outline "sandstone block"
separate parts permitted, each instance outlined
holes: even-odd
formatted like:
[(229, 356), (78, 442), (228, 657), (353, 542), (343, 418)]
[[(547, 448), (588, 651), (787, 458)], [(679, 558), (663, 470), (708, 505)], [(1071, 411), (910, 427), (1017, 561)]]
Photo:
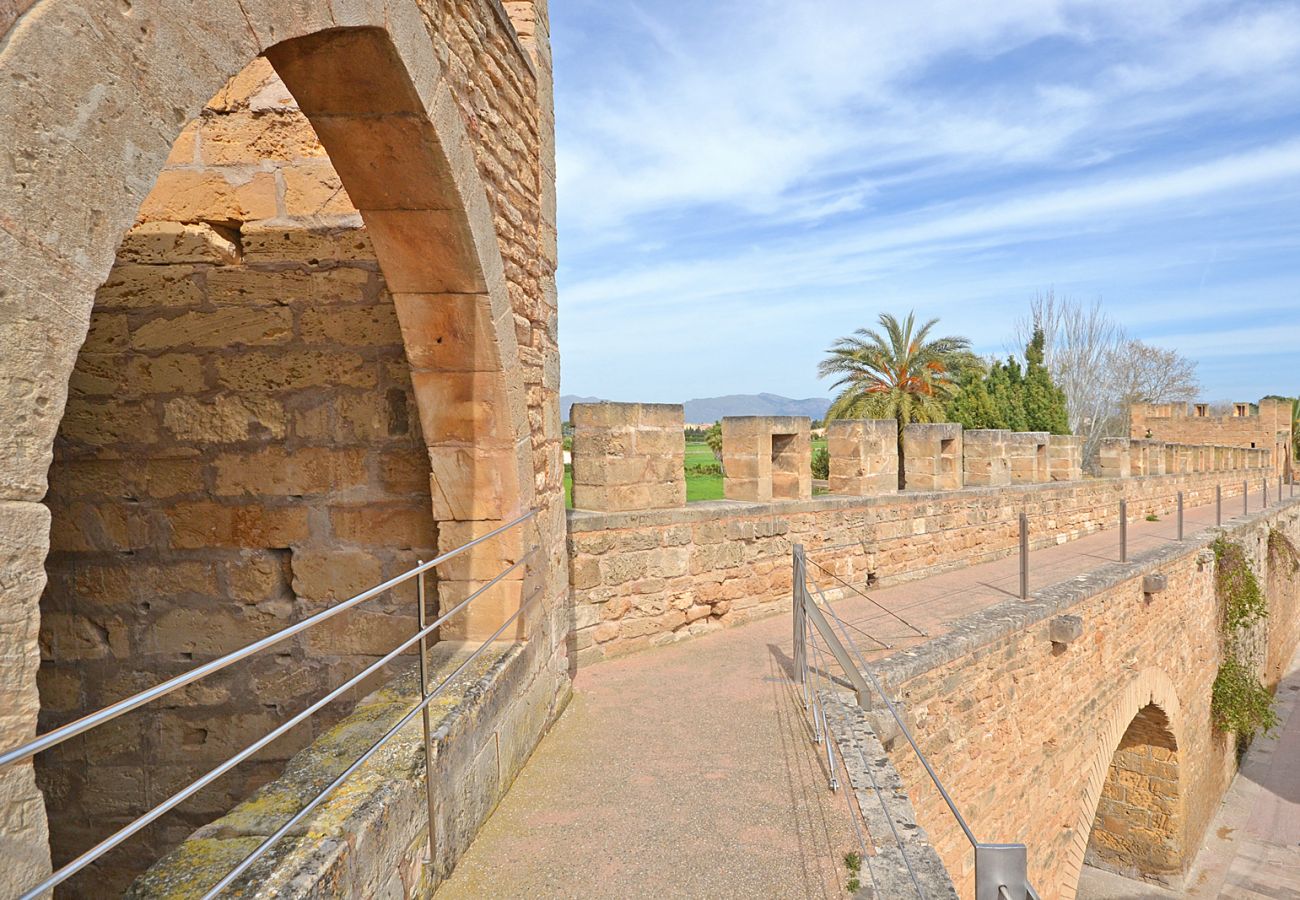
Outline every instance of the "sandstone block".
[(180, 263), (204, 263), (218, 265), (231, 265), (239, 263), (240, 253), (238, 245), (231, 236), (206, 222), (190, 223), (167, 221), (154, 221), (139, 224), (130, 230), (124, 238), (118, 253), (119, 263), (139, 263), (153, 265), (174, 265)]

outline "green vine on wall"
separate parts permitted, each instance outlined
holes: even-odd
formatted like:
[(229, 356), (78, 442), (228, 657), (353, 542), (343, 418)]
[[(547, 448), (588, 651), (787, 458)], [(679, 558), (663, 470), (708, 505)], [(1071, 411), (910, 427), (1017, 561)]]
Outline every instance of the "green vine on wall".
[[(1216, 558), (1215, 589), (1221, 612), (1221, 624), (1224, 658), (1212, 687), (1212, 718), (1217, 729), (1236, 734), (1239, 750), (1243, 749), (1258, 732), (1270, 733), (1280, 722), (1273, 708), (1273, 698), (1248, 665), (1238, 657), (1242, 633), (1252, 625), (1268, 616), (1268, 604), (1243, 547), (1220, 535), (1212, 546)], [(1293, 554), (1295, 549), (1284, 535), (1279, 536)], [(1274, 541), (1270, 532), (1269, 547), (1273, 551)]]
[(1300, 552), (1288, 536), (1276, 528), (1271, 528), (1268, 537), (1268, 549), (1271, 557), (1290, 565), (1292, 571), (1300, 571)]

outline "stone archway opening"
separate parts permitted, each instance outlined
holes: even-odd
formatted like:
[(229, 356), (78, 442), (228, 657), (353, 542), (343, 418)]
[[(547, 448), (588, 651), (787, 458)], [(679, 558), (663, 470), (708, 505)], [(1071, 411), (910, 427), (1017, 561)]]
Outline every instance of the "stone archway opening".
[[(45, 498), (52, 517), (48, 585), (41, 601), (41, 731), (57, 726), (284, 627), (494, 527), (526, 507), (519, 491), (521, 399), (507, 392), (499, 330), (515, 327), (509, 309), (497, 316), (457, 184), (430, 122), (382, 30), (325, 31), (273, 47), (230, 80), (182, 132), (96, 297), (89, 333), (76, 359)], [(37, 758), (37, 776), (49, 809), (52, 861), (60, 865), (211, 768), (386, 652), (415, 630), (414, 590), (409, 588), (376, 600), (277, 648)], [(68, 897), (116, 893), (167, 850), (280, 772), (286, 760), (351, 707), (342, 701), (310, 726), (303, 725), (60, 888)], [(492, 542), (443, 570), (435, 599), (448, 607), (519, 557), (521, 540)], [(453, 640), (484, 636), (519, 604), (523, 572), (491, 590), (441, 636)]]
[(1129, 877), (1176, 887), (1180, 884), (1184, 861), (1183, 797), (1180, 785), (1179, 749), (1166, 712), (1152, 702), (1140, 709), (1126, 729), (1110, 761), (1087, 846), (1084, 864)]

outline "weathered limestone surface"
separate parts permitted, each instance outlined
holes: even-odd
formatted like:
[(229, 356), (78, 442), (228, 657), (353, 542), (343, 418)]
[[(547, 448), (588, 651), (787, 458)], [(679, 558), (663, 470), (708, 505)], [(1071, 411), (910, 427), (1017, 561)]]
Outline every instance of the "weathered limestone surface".
[(730, 500), (747, 500), (798, 499), (811, 497), (811, 464), (810, 419), (806, 417), (779, 417), (745, 416), (722, 418), (724, 486), (724, 496)]
[(915, 491), (870, 497), (825, 496), (799, 502), (738, 503), (725, 501), (693, 503), (681, 509), (612, 514), (574, 510), (569, 512), (569, 546), (578, 660), (582, 664), (692, 637), (790, 608), (790, 545), (803, 542), (811, 555), (821, 548), (836, 548), (819, 556), (851, 583), (896, 583), (1002, 557), (1018, 549), (1018, 512), (1029, 513), (1031, 547), (1047, 546), (1118, 525), (1119, 501), (1127, 498), (1130, 517), (1172, 515), (1180, 490), (1188, 507), (1213, 503), (1217, 484), (1226, 498), (1240, 498), (1244, 474), (1256, 492), (1265, 468), (1244, 473), (1208, 473), (1145, 478), (1103, 479), (925, 493)]
[(898, 428), (896, 419), (880, 420), (832, 420), (826, 430), (829, 465), (829, 493), (865, 496), (896, 492), (898, 488)]
[(1076, 481), (1082, 478), (1082, 438), (1071, 435), (1051, 435), (1048, 448), (1048, 480), (1054, 482)]
[(597, 403), (593, 404), (574, 404), (571, 413), (573, 428), (573, 494), (575, 508), (614, 512), (683, 506), (686, 501), (684, 462), (684, 408), (678, 404)]
[[(471, 662), (467, 652), (440, 645), (432, 651), (431, 679), (438, 683), (464, 664), (469, 665), (431, 705), (434, 752), (435, 857), (433, 866), (423, 864), (429, 855), (423, 731), (418, 716), (230, 888), (245, 897), (300, 896), (311, 885), (327, 897), (428, 897), (443, 881), (523, 767), (537, 741), (557, 716), (570, 692), (567, 673), (540, 666), (535, 645), (498, 645)], [(362, 700), (351, 714), (296, 755), (284, 773), (227, 814), (197, 832), (137, 880), (126, 894), (134, 900), (201, 896), (316, 793), (386, 733), (412, 708), (418, 691), (414, 671), (408, 672)]]
[(1009, 441), (1013, 434), (1005, 430), (990, 429), (986, 430), (964, 430), (963, 436), (964, 485), (972, 487), (1009, 485), (1012, 479)]
[[(1121, 438), (1107, 438), (1100, 443), (1099, 460), (1100, 473), (1102, 477), (1117, 478), (1128, 478), (1131, 474), (1131, 452), (1129, 440)], [(1178, 471), (1176, 467), (1171, 467), (1166, 463), (1166, 471), (1174, 475)]]
[(961, 489), (963, 482), (963, 430), (960, 425), (949, 423), (913, 423), (904, 427), (904, 456), (905, 486), (908, 490), (941, 491)]
[[(147, 650), (167, 666), (87, 682), (76, 663), (43, 680), (48, 714), (63, 719), (89, 707), (91, 690), (122, 696), (282, 621), (307, 602), (318, 603), (422, 548), (437, 517), (436, 547), (445, 548), (532, 509), (540, 511), (512, 545), (487, 545), (458, 559), (437, 586), (442, 604), (461, 598), (527, 547), (538, 547), (525, 571), (494, 589), (443, 637), (485, 638), (527, 595), (540, 603), (506, 638), (531, 637), (542, 664), (564, 671), (568, 625), (556, 343), (554, 161), (549, 42), (544, 6), (491, 0), (371, 0), (190, 4), (182, 16), (164, 5), (46, 0), (0, 8), (0, 108), (14, 126), (0, 132), (0, 195), (0, 284), (0, 532), (24, 526), (23, 509), (45, 497), (56, 429), (102, 471), (84, 476), (94, 489), (84, 504), (56, 484), (49, 500), (60, 511), (61, 554), (146, 550), (193, 556), (184, 572), (143, 560), (124, 586), (120, 572), (69, 575), (78, 596), (107, 598), (93, 629), (72, 614), (49, 616), (49, 660), (104, 666), (135, 653), (148, 615), (157, 618), (159, 640)], [(4, 686), (0, 746), (31, 736), (39, 559), (25, 553), (0, 570), (6, 637), (2, 656), (30, 680)], [(15, 770), (0, 829), (6, 842), (0, 894), (13, 893), (48, 861), (40, 806), (27, 770)], [(197, 760), (238, 740), (204, 728), (202, 706), (226, 702), (221, 687), (186, 691), (198, 717), (148, 738)], [(398, 624), (378, 618), (320, 637), (330, 655), (368, 657)], [(178, 773), (161, 769), (154, 780), (113, 782), (126, 811), (160, 799)], [(309, 689), (286, 670), (267, 690), (287, 706)], [(391, 424), (404, 421), (426, 449), (389, 446)], [(373, 490), (405, 498), (424, 495), (423, 510), (368, 501)], [(257, 732), (278, 707), (251, 711), (240, 726)], [(298, 495), (324, 497), (350, 512), (292, 504)], [(275, 455), (309, 428), (311, 452)], [(337, 541), (327, 559), (308, 545), (328, 533)], [(214, 442), (223, 460), (181, 450)], [(243, 552), (250, 562), (233, 581), (231, 558)], [(111, 877), (91, 871), (97, 891), (111, 889)], [(196, 620), (204, 596), (223, 599)], [(313, 408), (316, 388), (336, 396)], [(81, 826), (75, 810), (55, 819)], [(266, 49), (279, 78), (257, 57)], [(252, 766), (252, 782), (274, 774)], [(149, 449), (180, 448), (167, 459)]]
[(1050, 475), (1048, 454), (1051, 435), (1047, 432), (1015, 432), (1010, 435), (1008, 443), (1008, 452), (1010, 457), (1011, 481), (1018, 484), (1043, 482), (1051, 480)]
[(1210, 415), (1206, 404), (1169, 403), (1161, 404), (1134, 403), (1130, 409), (1130, 437), (1137, 439), (1148, 438), (1170, 443), (1204, 445), (1219, 445), (1267, 450), (1272, 454), (1275, 473), (1287, 475), (1293, 471), (1291, 440), (1292, 429), (1291, 404), (1289, 400), (1261, 399), (1256, 412), (1249, 403), (1235, 403), (1230, 413), (1223, 415)]
[[(1233, 739), (1212, 727), (1209, 698), (1221, 651), (1210, 531), (1193, 538), (1039, 592), (1026, 603), (1016, 599), (960, 620), (947, 634), (883, 660), (876, 669), (886, 689), (904, 706), (911, 730), (982, 839), (1022, 841), (1030, 848), (1030, 876), (1043, 898), (1073, 898), (1091, 833), (1097, 836), (1092, 858), (1118, 862), (1117, 847), (1123, 841), (1127, 863), (1138, 863), (1146, 875), (1176, 885), (1236, 768)], [(1259, 671), (1266, 676), (1288, 661), (1296, 646), (1295, 568), (1267, 548), (1271, 528), (1300, 541), (1300, 501), (1290, 501), (1229, 529), (1229, 538), (1241, 543), (1267, 591), (1272, 614), (1255, 627)], [(974, 863), (969, 845), (904, 741), (896, 741), (889, 754), (916, 807), (917, 821), (924, 826), (963, 896), (971, 890)], [(1082, 619), (1083, 638), (1062, 647), (1051, 642), (1052, 619), (1064, 612)], [(1124, 803), (1139, 805), (1158, 826), (1138, 833), (1118, 820), (1119, 785), (1125, 786)], [(1169, 589), (1154, 596), (1142, 593), (1143, 578), (1155, 572), (1166, 577)]]

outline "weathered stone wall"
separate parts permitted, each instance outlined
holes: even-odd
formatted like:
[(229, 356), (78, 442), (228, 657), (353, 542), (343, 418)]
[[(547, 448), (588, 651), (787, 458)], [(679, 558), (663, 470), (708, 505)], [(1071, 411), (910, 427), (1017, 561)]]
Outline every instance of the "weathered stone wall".
[(834, 420), (827, 425), (826, 433), (829, 462), (828, 485), (829, 493), (865, 496), (895, 492), (898, 488), (898, 425), (896, 419), (882, 420)]
[[(248, 361), (260, 352), (269, 372), (296, 379), (305, 371), (278, 350), (336, 330), (342, 362), (329, 375), (346, 388), (367, 389), (369, 364), (394, 346), (353, 345), (386, 281), (398, 311), (414, 403), (410, 436), (426, 441), (434, 475), (397, 490), (424, 492), (441, 546), (458, 544), (530, 507), (541, 511), (512, 547), (486, 547), (449, 567), (439, 586), (442, 602), (463, 595), (526, 547), (538, 544), (524, 579), (494, 589), (455, 636), (485, 637), (526, 595), (542, 599), (513, 635), (531, 637), (535, 672), (565, 673), (567, 622), (556, 349), (554, 159), (549, 46), (545, 10), (530, 0), (358, 0), (343, 7), (320, 0), (246, 8), (206, 2), (174, 11), (87, 0), (41, 0), (0, 39), (0, 105), (16, 127), (5, 130), (0, 175), (0, 277), (9, 292), (0, 313), (0, 446), (0, 532), (14, 535), (0, 578), (7, 629), (0, 682), (8, 715), (0, 726), (0, 743), (8, 747), (30, 736), (35, 723), (36, 601), (44, 584), (46, 467), (95, 293), (110, 275), (120, 238), (136, 218), (175, 222), (175, 208), (207, 196), (202, 242), (228, 257), (204, 259), (179, 287), (207, 291), (190, 312), (216, 311), (205, 271), (279, 258), (299, 269), (361, 270), (367, 281), (351, 286), (354, 318), (310, 316), (316, 298), (265, 303), (263, 322), (241, 336)], [(6, 867), (0, 875), (0, 894), (28, 883), (45, 867), (45, 821), (28, 766), (0, 773)], [(234, 110), (207, 135), (181, 126), (227, 81), (265, 50), (321, 133), (331, 159), (276, 124), (297, 114), (282, 87), (253, 92), (258, 109)], [(88, 352), (155, 358), (135, 341), (134, 327), (183, 299), (169, 292), (165, 300), (126, 313), (126, 331), (97, 323)], [(167, 348), (176, 361), (131, 369), (162, 404), (164, 382), (194, 375), (185, 356), (209, 356), (209, 345)], [(284, 469), (259, 473), (275, 507), (295, 479), (332, 482), (337, 460), (320, 469), (307, 458)], [(254, 547), (275, 550), (285, 578), (283, 544), (313, 534), (324, 511), (313, 509), (305, 522), (286, 512), (274, 540), (254, 535)], [(197, 528), (204, 538), (225, 532), (234, 551), (260, 526), (206, 498), (218, 515)], [(344, 497), (413, 474), (376, 470), (367, 455), (360, 480), (352, 466), (338, 472)], [(214, 375), (237, 393), (258, 393), (262, 367), (248, 363)], [(153, 476), (130, 486), (148, 506), (180, 497)], [(119, 536), (134, 513), (128, 493), (118, 514), (89, 529)], [(355, 426), (386, 429), (401, 413), (380, 404), (378, 421), (357, 409)], [(144, 787), (100, 781), (103, 793), (138, 800)], [(374, 272), (373, 257), (341, 237), (337, 225), (374, 247), (385, 277)], [(402, 387), (396, 365), (376, 371), (374, 389)], [(129, 397), (101, 404), (98, 412), (119, 416)], [(223, 155), (250, 142), (257, 161)], [(286, 216), (290, 208), (310, 211), (310, 226)], [(318, 426), (344, 429), (345, 409)], [(105, 375), (82, 366), (81, 387)], [(229, 319), (214, 325), (239, 346)], [(68, 68), (67, 59), (95, 59), (97, 65)], [(367, 641), (365, 627), (338, 640)], [(157, 268), (189, 265), (173, 254)], [(158, 418), (161, 439), (173, 437), (165, 418)], [(76, 695), (76, 678), (64, 678), (65, 695)], [(358, 533), (377, 524), (358, 519), (350, 526)], [(149, 427), (128, 415), (121, 428)], [(224, 562), (210, 576), (222, 587)], [(224, 610), (246, 608), (231, 595)], [(370, 225), (364, 232), (349, 200)], [(98, 630), (85, 640), (109, 642)], [(174, 695), (188, 703), (197, 690)]]
[(903, 454), (904, 481), (906, 489), (922, 491), (943, 491), (960, 489), (963, 484), (963, 428), (959, 425), (947, 423), (921, 424), (915, 422), (904, 427)]
[[(223, 90), (182, 136), (97, 298), (87, 338), (77, 358), (50, 473), (51, 549), (42, 613), (42, 729), (47, 730), (304, 618), (435, 555), (437, 542), (430, 492), (430, 470), (396, 312), (361, 224), (312, 129), (266, 61), (260, 60)], [(51, 837), (56, 865), (93, 843), (107, 819), (142, 814), (172, 787), (192, 780), (388, 650), (415, 629), (414, 592), (408, 586), (246, 663), (178, 702), (150, 705), (125, 720), (142, 738), (125, 746), (114, 731), (88, 735), (38, 759), (38, 778), (52, 810)], [(120, 886), (144, 865), (279, 770), (287, 759), (346, 709), (332, 710), (84, 875), (80, 884)], [(105, 781), (124, 789), (94, 790)]]
[(684, 424), (683, 406), (669, 404), (579, 403), (572, 406), (571, 417), (573, 428), (573, 495), (575, 508), (613, 512), (678, 507), (686, 503)]
[(1277, 473), (1289, 475), (1293, 468), (1291, 401), (1287, 400), (1262, 399), (1258, 403), (1258, 411), (1251, 411), (1249, 404), (1233, 404), (1233, 412), (1223, 415), (1210, 415), (1204, 404), (1133, 404), (1130, 410), (1130, 437), (1185, 444), (1205, 444), (1264, 449), (1273, 454), (1273, 464)]
[(732, 500), (749, 500), (797, 499), (811, 497), (811, 468), (810, 418), (805, 417), (738, 416), (722, 418), (722, 443), (725, 498)]
[[(1153, 705), (1167, 721), (1176, 757), (1154, 760), (1161, 768), (1146, 771), (1178, 786), (1174, 803), (1155, 804), (1177, 818), (1137, 844), (1129, 832), (1130, 863), (1146, 850), (1178, 848), (1178, 859), (1164, 858), (1158, 875), (1175, 885), (1213, 814), (1236, 766), (1233, 739), (1213, 729), (1210, 714), (1211, 687), (1222, 655), (1209, 530), (1189, 540), (1036, 593), (1029, 602), (1011, 601), (962, 619), (948, 634), (885, 659), (875, 670), (888, 692), (902, 704), (914, 735), (977, 835), (986, 841), (1021, 841), (1029, 846), (1031, 878), (1043, 898), (1072, 898), (1115, 753), (1136, 717)], [(924, 826), (964, 896), (972, 889), (973, 857), (968, 843), (905, 742), (895, 740), (890, 753)], [(1269, 584), (1268, 534), (1271, 527), (1300, 538), (1300, 501), (1289, 501), (1228, 529), (1230, 538), (1241, 543), (1263, 583)], [(1063, 646), (1051, 641), (1052, 618), (1062, 612), (1082, 619), (1082, 637)], [(1281, 619), (1296, 600), (1269, 596), (1278, 613), (1256, 628), (1295, 628)], [(1168, 588), (1156, 594), (1143, 594), (1143, 575), (1164, 574)], [(1140, 765), (1132, 754), (1121, 754), (1117, 767), (1128, 771)], [(1269, 652), (1288, 659), (1295, 646), (1280, 641)], [(1103, 833), (1114, 836), (1124, 830), (1114, 823), (1103, 823)], [(1164, 764), (1173, 761), (1178, 769), (1176, 779)], [(1105, 815), (1122, 811), (1101, 805)]]
[(1164, 883), (1179, 881), (1186, 861), (1179, 825), (1184, 821), (1179, 765), (1179, 751), (1166, 714), (1154, 703), (1143, 708), (1130, 723), (1110, 761), (1085, 855), (1086, 864), (1136, 878)]
[(973, 487), (1003, 486), (1011, 484), (1011, 461), (1009, 455), (1009, 443), (1012, 433), (1006, 430), (981, 429), (963, 431), (963, 476), (965, 485)]
[[(231, 887), (239, 896), (428, 897), (446, 878), (522, 768), (538, 739), (570, 694), (568, 674), (544, 667), (539, 644), (497, 645), (471, 661), (464, 649), (451, 650), (445, 642), (433, 650), (430, 678), (437, 683), (465, 667), (432, 705), (434, 852), (430, 866), (422, 727), (418, 716), (306, 818), (301, 827), (312, 837), (305, 841), (292, 832)], [(295, 756), (283, 775), (218, 820), (201, 829), (141, 877), (126, 895), (132, 899), (198, 897), (240, 862), (258, 843), (281, 827), (293, 811), (378, 740), (410, 710), (417, 690), (413, 671), (360, 701), (355, 712)]]
[(1241, 497), (1242, 477), (1249, 474), (1255, 492), (1264, 469), (1253, 472), (1205, 473), (1145, 478), (1103, 479), (930, 493), (896, 493), (864, 498), (825, 496), (802, 502), (740, 503), (725, 501), (693, 503), (681, 509), (612, 514), (573, 510), (569, 514), (569, 552), (580, 664), (683, 639), (790, 607), (791, 544), (804, 543), (810, 555), (853, 584), (881, 584), (914, 579), (1005, 556), (1018, 548), (1018, 512), (1028, 512), (1031, 546), (1049, 546), (1118, 525), (1119, 501), (1127, 498), (1129, 518), (1172, 515), (1180, 489), (1188, 507), (1213, 503), (1216, 485), (1222, 485), (1224, 499)]

